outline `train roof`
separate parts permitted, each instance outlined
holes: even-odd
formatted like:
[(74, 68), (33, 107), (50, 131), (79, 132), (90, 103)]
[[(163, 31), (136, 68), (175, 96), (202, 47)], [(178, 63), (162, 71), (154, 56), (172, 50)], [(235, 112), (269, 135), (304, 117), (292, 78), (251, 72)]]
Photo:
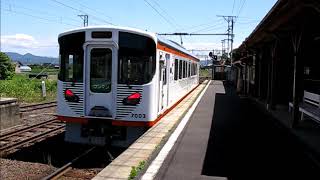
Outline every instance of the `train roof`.
[(196, 59), (200, 61), (199, 58), (194, 55), (182, 46), (177, 43), (177, 42), (170, 40), (166, 39), (159, 35), (156, 35), (158, 42), (159, 42), (166, 45), (171, 47), (172, 48), (182, 52), (183, 53), (191, 56)]
[(98, 26), (92, 26), (82, 27), (74, 29), (69, 30), (62, 33), (57, 37), (59, 37), (70, 34), (78, 32), (81, 32), (89, 30), (120, 30), (124, 31), (129, 32), (140, 34), (146, 36), (148, 36), (156, 40), (156, 36), (155, 33), (150, 32), (141, 30), (139, 29), (127, 27), (118, 26), (110, 25), (100, 25)]
[(199, 60), (198, 57), (197, 57), (188, 51), (182, 46), (175, 42), (171, 40), (166, 39), (155, 33), (150, 32), (141, 30), (139, 29), (128, 27), (119, 26), (109, 25), (102, 25), (98, 26), (91, 26), (78, 28), (69, 30), (59, 34), (58, 39), (59, 37), (78, 32), (97, 30), (118, 30), (138, 34), (152, 38), (155, 42), (158, 42), (166, 45), (183, 53), (191, 56)]

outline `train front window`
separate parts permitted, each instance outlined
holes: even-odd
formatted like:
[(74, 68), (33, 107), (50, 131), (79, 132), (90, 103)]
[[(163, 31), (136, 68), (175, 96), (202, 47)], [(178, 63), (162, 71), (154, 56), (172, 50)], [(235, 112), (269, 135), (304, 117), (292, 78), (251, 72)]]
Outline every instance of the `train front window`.
[(119, 59), (118, 68), (118, 83), (123, 84), (133, 84), (140, 85), (145, 84), (151, 81), (155, 73), (156, 61), (156, 45), (154, 41), (150, 38), (143, 36), (135, 34), (124, 32), (119, 32), (119, 51), (118, 55)]
[(60, 64), (59, 77), (58, 75), (59, 80), (69, 82), (83, 82), (83, 48), (82, 48), (84, 41), (85, 35), (84, 37), (84, 32), (79, 32), (81, 33), (76, 33), (63, 36), (59, 38), (60, 54)]
[(90, 59), (91, 59), (90, 74), (90, 88), (92, 92), (99, 93), (109, 93), (111, 90), (111, 85), (112, 57), (112, 53), (111, 49), (110, 49), (95, 48), (91, 50)]

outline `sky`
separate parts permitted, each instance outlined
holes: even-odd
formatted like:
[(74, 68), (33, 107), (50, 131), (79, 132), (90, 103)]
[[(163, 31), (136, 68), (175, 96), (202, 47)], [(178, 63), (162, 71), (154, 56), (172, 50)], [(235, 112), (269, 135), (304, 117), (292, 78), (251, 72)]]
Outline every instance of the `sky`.
[[(88, 14), (89, 18), (89, 25), (106, 25), (110, 24), (129, 27), (132, 27), (157, 33), (172, 33), (176, 32), (197, 33), (226, 33), (228, 23), (222, 18), (217, 15), (228, 15), (236, 16), (234, 27), (234, 48), (238, 47), (250, 34), (277, 1), (275, 0), (263, 0), (259, 1), (255, 0), (118, 0), (114, 1), (108, 0), (1, 0), (1, 51), (6, 52), (31, 53), (37, 55), (54, 57), (58, 57), (58, 45), (57, 38), (59, 34), (65, 31), (83, 26), (83, 20), (77, 15), (84, 14)], [(182, 36), (183, 44), (187, 49), (221, 49), (222, 45), (221, 40), (226, 39), (226, 36)], [(180, 37), (174, 36), (165, 37), (180, 43)], [(201, 53), (199, 50), (194, 53)]]

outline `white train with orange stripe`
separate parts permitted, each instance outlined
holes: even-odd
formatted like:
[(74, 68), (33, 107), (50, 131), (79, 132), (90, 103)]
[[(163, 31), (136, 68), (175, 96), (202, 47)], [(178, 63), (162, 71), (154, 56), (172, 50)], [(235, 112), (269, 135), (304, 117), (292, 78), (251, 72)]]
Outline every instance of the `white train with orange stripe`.
[(65, 141), (88, 144), (103, 145), (110, 142), (115, 145), (126, 146), (130, 144), (146, 130), (158, 121), (199, 84), (199, 59), (176, 43), (162, 38), (153, 33), (130, 28), (110, 26), (91, 27), (81, 28), (65, 32), (59, 35), (60, 55), (60, 67), (58, 85), (58, 118), (67, 123), (66, 128)]

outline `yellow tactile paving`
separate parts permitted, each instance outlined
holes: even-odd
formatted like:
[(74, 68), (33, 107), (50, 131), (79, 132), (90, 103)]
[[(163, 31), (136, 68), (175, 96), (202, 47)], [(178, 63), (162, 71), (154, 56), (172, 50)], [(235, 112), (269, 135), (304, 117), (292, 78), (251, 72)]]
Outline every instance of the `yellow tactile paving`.
[(170, 112), (161, 119), (156, 125), (151, 128), (134, 143), (125, 151), (120, 155), (110, 164), (99, 173), (93, 180), (99, 180), (106, 179), (110, 180), (115, 179), (119, 180), (122, 179), (128, 179), (133, 165), (134, 166), (137, 167), (141, 161), (147, 161), (151, 156), (153, 151), (158, 148), (161, 142), (164, 137), (169, 135), (173, 130), (172, 128), (175, 126), (188, 110), (200, 93), (204, 88), (207, 82), (207, 81), (200, 85), (191, 93), (179, 104)]

